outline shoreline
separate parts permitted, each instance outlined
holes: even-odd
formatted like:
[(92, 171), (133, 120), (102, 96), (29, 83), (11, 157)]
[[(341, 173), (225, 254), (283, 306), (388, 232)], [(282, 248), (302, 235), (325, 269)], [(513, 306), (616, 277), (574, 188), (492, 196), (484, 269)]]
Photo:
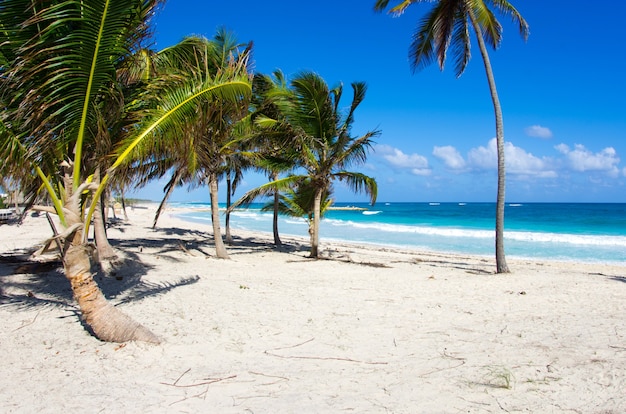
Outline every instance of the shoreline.
[[(474, 257), (480, 259), (493, 260), (495, 269), (495, 253), (485, 254), (468, 253), (456, 251), (431, 249), (407, 245), (391, 244), (386, 244), (378, 242), (355, 241), (337, 238), (333, 238), (325, 237), (323, 231), (320, 235), (320, 249), (323, 250), (325, 244), (340, 244), (348, 246), (357, 246), (368, 247), (374, 249), (388, 249), (404, 251), (408, 254), (424, 254), (445, 255), (465, 257)], [(548, 262), (553, 262), (567, 264), (583, 263), (587, 265), (598, 265), (607, 264), (620, 267), (626, 267), (626, 262), (617, 260), (613, 261), (608, 261), (599, 259), (595, 260), (589, 260), (574, 258), (540, 258), (528, 256), (519, 256), (507, 253), (507, 261), (521, 261), (526, 262), (531, 261), (539, 263)], [(212, 228), (209, 222), (203, 220), (183, 217), (184, 214), (201, 211), (202, 212), (210, 212), (210, 208), (206, 209), (172, 206), (168, 206), (165, 211), (170, 212), (171, 218), (178, 220), (182, 223), (192, 223), (208, 227), (208, 231), (212, 233)], [(241, 229), (231, 225), (231, 232), (239, 232), (246, 235), (246, 237), (255, 236), (266, 239), (268, 244), (273, 244), (273, 235), (271, 231)], [(310, 245), (308, 238), (304, 236), (287, 233), (282, 233), (279, 228), (281, 240), (284, 237), (296, 240), (300, 243)], [(224, 232), (224, 226), (222, 221), (221, 226), (222, 232)]]
[[(67, 281), (57, 267), (0, 261), (0, 351), (5, 357), (5, 374), (0, 380), (0, 405), (8, 412), (270, 412), (274, 413), (315, 412), (403, 413), (416, 412), (500, 412), (504, 411), (617, 413), (626, 411), (626, 328), (623, 320), (626, 289), (624, 267), (608, 265), (510, 260), (511, 274), (495, 276), (493, 259), (325, 242), (323, 260), (308, 259), (308, 240), (281, 236), (286, 245), (283, 251), (276, 251), (261, 234), (233, 231), (236, 244), (227, 247), (231, 260), (215, 259), (209, 225), (199, 225), (176, 218), (177, 209), (167, 208), (154, 231), (151, 227), (155, 207), (128, 209), (129, 222), (117, 221), (108, 229), (111, 243), (133, 259), (133, 268), (123, 271), (121, 280), (109, 276), (97, 280), (110, 301), (163, 339), (163, 344), (111, 344), (97, 341), (81, 327)], [(7, 258), (51, 235), (45, 217), (28, 217), (22, 226), (1, 225), (0, 255)], [(78, 395), (88, 388), (89, 398)]]

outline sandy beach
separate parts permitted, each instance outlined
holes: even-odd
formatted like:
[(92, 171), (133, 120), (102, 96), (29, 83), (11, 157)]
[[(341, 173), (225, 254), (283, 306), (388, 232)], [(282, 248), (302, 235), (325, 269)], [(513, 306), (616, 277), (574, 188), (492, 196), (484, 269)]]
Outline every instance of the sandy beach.
[(116, 223), (108, 230), (112, 245), (132, 256), (134, 265), (98, 282), (109, 299), (164, 340), (158, 345), (139, 343), (115, 344), (97, 341), (83, 327), (59, 262), (38, 264), (18, 263), (15, 257), (52, 235), (45, 217), (28, 217), (22, 225), (0, 225), (0, 354), (5, 358), (0, 383), (0, 408), (5, 413), (56, 412), (91, 413), (493, 413), (503, 412), (616, 414), (626, 412), (626, 266), (509, 260), (512, 275), (494, 275), (494, 259), (324, 242), (322, 235), (323, 260), (308, 260), (308, 240), (284, 237), (285, 251), (275, 251), (268, 236), (234, 230), (235, 243), (229, 247), (230, 260), (215, 259), (210, 228), (176, 219), (171, 208), (162, 217), (156, 230), (150, 228), (155, 207), (128, 209), (129, 221)]

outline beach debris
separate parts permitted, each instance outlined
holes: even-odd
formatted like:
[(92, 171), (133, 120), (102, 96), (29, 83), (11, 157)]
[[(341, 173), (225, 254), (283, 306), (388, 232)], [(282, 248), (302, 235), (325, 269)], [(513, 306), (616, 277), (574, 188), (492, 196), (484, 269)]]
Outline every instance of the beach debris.
[(389, 362), (381, 361), (368, 361), (358, 360), (350, 358), (341, 357), (325, 356), (303, 356), (285, 355), (281, 355), (275, 352), (280, 350), (291, 349), (304, 345), (310, 342), (314, 341), (315, 337), (311, 339), (306, 341), (292, 346), (282, 347), (264, 351), (264, 354), (275, 357), (285, 359), (291, 359), (314, 360), (324, 360), (341, 361), (371, 365), (387, 365)]

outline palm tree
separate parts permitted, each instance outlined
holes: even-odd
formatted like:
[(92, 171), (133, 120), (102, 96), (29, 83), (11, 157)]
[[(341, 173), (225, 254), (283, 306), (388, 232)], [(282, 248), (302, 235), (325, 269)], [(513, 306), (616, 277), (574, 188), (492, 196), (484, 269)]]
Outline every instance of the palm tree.
[[(279, 90), (287, 91), (288, 86), (284, 75), (281, 70), (276, 70), (270, 75), (256, 74), (253, 80), (253, 95), (252, 104), (254, 109), (250, 117), (254, 137), (253, 144), (256, 150), (252, 155), (252, 161), (256, 168), (267, 173), (270, 182), (278, 180), (280, 174), (291, 170), (296, 166), (297, 150), (292, 144), (288, 129), (281, 128), (279, 122), (276, 128), (258, 127), (256, 120), (261, 119), (278, 119), (282, 116), (272, 96)], [(274, 244), (278, 249), (282, 246), (279, 233), (278, 224), (279, 209), (281, 202), (281, 193), (277, 190), (272, 193), (273, 200), (272, 204), (273, 218), (273, 232)]]
[[(486, 45), (488, 44), (495, 50), (500, 46), (502, 39), (502, 27), (493, 12), (492, 8), (506, 16), (510, 16), (519, 27), (520, 33), (525, 40), (528, 36), (529, 27), (526, 21), (510, 2), (503, 0), (439, 0), (419, 24), (413, 36), (409, 54), (413, 71), (418, 70), (428, 65), (436, 59), (441, 70), (443, 70), (448, 50), (451, 46), (454, 55), (456, 75), (461, 76), (470, 60), (470, 29), (474, 31), (485, 68), (495, 115), (498, 162), (498, 175), (496, 217), (496, 231), (495, 240), (497, 273), (508, 273), (509, 269), (505, 259), (504, 242), (505, 169), (503, 118), (495, 81)], [(405, 0), (389, 10), (391, 14), (400, 15), (413, 3), (433, 2), (429, 0)], [(375, 11), (382, 11), (388, 6), (389, 0), (376, 0)]]
[(279, 120), (260, 116), (256, 123), (266, 128), (283, 128), (290, 133), (293, 141), (292, 146), (300, 150), (297, 164), (304, 172), (273, 181), (246, 193), (237, 204), (249, 202), (258, 196), (286, 190), (307, 180), (314, 190), (313, 205), (313, 224), (311, 234), (311, 246), (310, 257), (319, 258), (319, 228), (323, 196), (331, 191), (333, 181), (340, 180), (355, 192), (363, 191), (369, 195), (372, 203), (376, 201), (377, 187), (375, 179), (358, 172), (351, 172), (346, 169), (352, 165), (365, 162), (373, 137), (378, 135), (379, 131), (371, 131), (359, 137), (351, 137), (351, 129), (355, 111), (365, 97), (366, 85), (360, 82), (352, 83), (353, 98), (347, 114), (343, 116), (339, 106), (343, 89), (341, 85), (330, 90), (320, 75), (310, 72), (304, 72), (292, 80), (290, 90), (275, 90), (275, 101), (280, 113)]
[[(141, 183), (145, 184), (149, 179), (162, 177), (167, 174), (173, 174), (166, 187), (166, 192), (154, 222), (175, 186), (186, 185), (193, 187), (208, 183), (211, 200), (212, 223), (217, 257), (227, 259), (228, 255), (221, 233), (219, 217), (218, 192), (218, 181), (226, 170), (227, 158), (235, 152), (239, 143), (230, 136), (234, 127), (247, 113), (248, 100), (227, 101), (218, 106), (210, 104), (198, 105), (195, 115), (181, 121), (182, 134), (178, 131), (174, 134), (162, 134), (159, 140), (147, 142), (136, 151), (137, 162), (134, 167), (139, 175), (144, 178)], [(231, 34), (220, 29), (213, 40), (195, 36), (186, 38), (179, 44), (159, 52), (156, 65), (158, 70), (175, 79), (187, 77), (191, 72), (200, 79), (219, 76), (244, 77), (248, 81), (247, 66), (251, 44), (241, 51), (241, 46)]]
[(99, 111), (110, 100), (123, 100), (115, 66), (139, 48), (140, 41), (146, 37), (149, 19), (158, 4), (159, 0), (73, 0), (34, 2), (27, 0), (4, 0), (0, 9), (0, 45), (8, 63), (0, 80), (3, 131), (0, 144), (5, 162), (34, 175), (52, 202), (52, 206), (39, 206), (41, 210), (56, 213), (63, 228), (58, 237), (63, 245), (62, 255), (65, 273), (86, 324), (97, 338), (105, 341), (120, 342), (135, 340), (159, 342), (155, 335), (107, 302), (92, 276), (90, 250), (87, 241), (88, 230), (96, 207), (112, 176), (141, 142), (180, 128), (182, 120), (193, 114), (198, 102), (211, 102), (217, 105), (238, 101), (252, 92), (247, 79), (229, 77), (201, 78), (192, 76), (174, 81), (168, 78), (157, 78), (143, 96), (146, 104), (139, 105), (140, 114), (128, 115), (140, 101), (127, 103), (127, 127), (119, 129), (127, 135), (117, 150), (109, 155), (113, 161), (103, 173), (99, 185), (89, 179), (95, 172), (95, 163), (88, 162), (93, 144), (98, 136)]

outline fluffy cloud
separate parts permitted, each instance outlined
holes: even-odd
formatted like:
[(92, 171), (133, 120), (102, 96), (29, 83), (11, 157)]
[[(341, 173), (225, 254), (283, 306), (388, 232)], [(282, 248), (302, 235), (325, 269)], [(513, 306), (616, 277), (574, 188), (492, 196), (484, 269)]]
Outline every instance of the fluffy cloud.
[(608, 147), (597, 153), (593, 153), (580, 144), (576, 144), (572, 150), (568, 145), (561, 143), (554, 148), (565, 156), (568, 164), (571, 169), (578, 172), (595, 171), (603, 171), (615, 176), (619, 175), (619, 170), (617, 166), (620, 162), (620, 158), (618, 157), (615, 148)]
[(465, 161), (457, 149), (451, 146), (435, 146), (433, 150), (433, 155), (438, 158), (441, 159), (448, 168), (454, 170), (460, 170), (464, 169), (466, 165)]
[(538, 125), (534, 125), (526, 128), (525, 127), (525, 132), (527, 136), (544, 139), (549, 139), (553, 136), (552, 132), (549, 128)]
[[(505, 153), (506, 171), (510, 174), (534, 176), (544, 178), (556, 177), (557, 173), (550, 168), (551, 163), (548, 158), (539, 158), (519, 147), (517, 147), (510, 142), (505, 142)], [(497, 146), (496, 139), (492, 138), (486, 147), (481, 146), (470, 150), (468, 154), (468, 165), (476, 169), (493, 169), (497, 168)]]
[(412, 174), (421, 176), (430, 175), (431, 171), (426, 157), (415, 153), (413, 154), (407, 154), (396, 148), (386, 145), (378, 145), (376, 148), (376, 153), (382, 156), (385, 161), (393, 167), (398, 169), (409, 170)]

